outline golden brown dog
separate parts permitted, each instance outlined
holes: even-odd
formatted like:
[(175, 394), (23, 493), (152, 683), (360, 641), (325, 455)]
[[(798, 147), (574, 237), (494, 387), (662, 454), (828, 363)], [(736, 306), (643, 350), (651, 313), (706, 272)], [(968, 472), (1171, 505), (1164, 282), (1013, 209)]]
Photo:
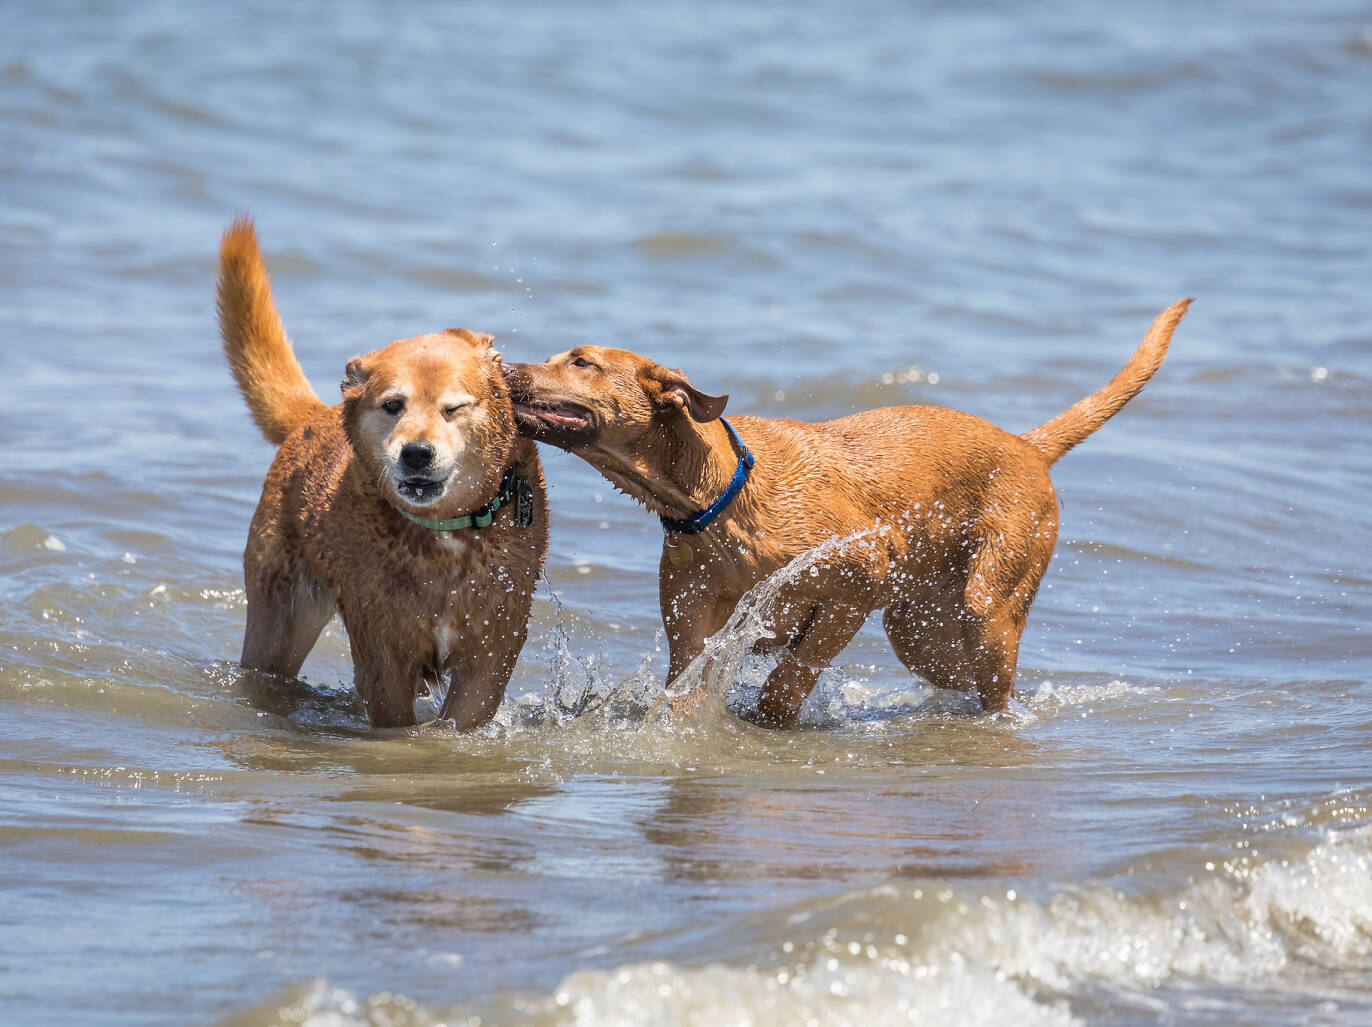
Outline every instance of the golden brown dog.
[[(759, 696), (757, 720), (772, 727), (792, 725), (821, 672), (850, 641), (871, 611), (884, 608), (883, 627), (901, 663), (939, 687), (975, 688), (986, 711), (1003, 710), (1009, 701), (1025, 619), (1055, 546), (1059, 507), (1049, 475), (1051, 464), (1114, 415), (1153, 376), (1190, 301), (1184, 299), (1160, 314), (1133, 356), (1108, 385), (1039, 427), (1017, 437), (964, 412), (928, 406), (882, 408), (819, 424), (739, 416), (734, 432), (721, 418), (727, 399), (699, 393), (682, 374), (629, 351), (581, 346), (538, 365), (509, 365), (506, 372), (523, 432), (582, 457), (622, 490), (662, 517), (666, 530), (660, 566), (660, 602), (670, 648), (669, 683), (681, 673), (754, 585), (802, 553), (827, 541), (862, 535), (837, 547), (816, 576), (803, 575), (785, 589), (769, 623), (783, 654)], [(703, 528), (701, 514), (711, 510), (717, 517)]]
[(248, 609), (241, 663), (251, 669), (294, 676), (335, 609), (348, 631), (358, 689), (374, 726), (413, 725), (416, 692), (422, 683), (449, 682), (441, 714), (466, 729), (485, 722), (495, 713), (526, 637), (531, 598), (548, 543), (543, 474), (534, 443), (519, 437), (493, 338), (461, 329), (396, 341), (347, 363), (340, 404), (329, 408), (314, 393), (296, 360), (277, 313), (251, 222), (241, 218), (223, 235), (217, 297), (225, 353), (255, 420), (270, 442), (280, 445), (252, 522), (244, 562)]

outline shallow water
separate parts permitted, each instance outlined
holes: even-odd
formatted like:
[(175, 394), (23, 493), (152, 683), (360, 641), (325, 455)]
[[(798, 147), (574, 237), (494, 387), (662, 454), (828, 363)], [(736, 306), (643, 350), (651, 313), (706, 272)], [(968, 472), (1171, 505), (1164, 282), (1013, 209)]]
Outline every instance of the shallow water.
[[(1372, 384), (1367, 288), (1372, 278), (1372, 17), (1356, 2), (1067, 4), (627, 5), (111, 5), (72, 0), (0, 13), (0, 441), (0, 852), (0, 1014), (20, 1023), (1066, 1023), (1365, 1023), (1372, 1014), (1372, 587), (1368, 495)], [(347, 357), (393, 338), (457, 324), (496, 333), (508, 359), (537, 359), (585, 341), (630, 347), (682, 368), (737, 412), (822, 419), (885, 403), (933, 403), (966, 409), (1020, 432), (1108, 380), (1167, 302), (1198, 296), (1157, 379), (1119, 417), (1055, 468), (1063, 532), (1024, 641), (1015, 711), (990, 719), (908, 677), (871, 623), (822, 681), (797, 732), (769, 733), (737, 720), (767, 669), (743, 653), (749, 624), (717, 640), (700, 715), (672, 726), (657, 715), (666, 660), (654, 589), (661, 528), (578, 460), (547, 451), (553, 542), (530, 639), (496, 723), (479, 733), (368, 731), (336, 622), (291, 686), (236, 670), (244, 613), (239, 556), (270, 451), (251, 425), (220, 358), (210, 293), (219, 231), (243, 209), (256, 215), (285, 321), (320, 393), (331, 392)]]

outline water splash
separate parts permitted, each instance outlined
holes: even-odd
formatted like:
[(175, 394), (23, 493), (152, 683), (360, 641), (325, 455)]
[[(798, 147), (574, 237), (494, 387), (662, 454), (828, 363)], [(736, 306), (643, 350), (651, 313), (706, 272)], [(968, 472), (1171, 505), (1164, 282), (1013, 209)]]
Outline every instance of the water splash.
[[(704, 650), (669, 687), (655, 668), (665, 635), (660, 627), (635, 672), (617, 681), (604, 672), (604, 662), (597, 654), (581, 654), (573, 644), (567, 609), (545, 575), (543, 582), (553, 610), (553, 623), (544, 648), (549, 668), (541, 692), (507, 697), (497, 712), (493, 729), (498, 732), (578, 724), (584, 727), (641, 725), (670, 728), (674, 732), (701, 730), (708, 723), (732, 728), (739, 723), (731, 711), (745, 710), (754, 702), (776, 659), (753, 652), (757, 644), (776, 639), (772, 624), (785, 590), (807, 575), (818, 574), (824, 562), (844, 554), (845, 548), (885, 534), (890, 528), (880, 525), (831, 539), (801, 554), (755, 586), (741, 599), (725, 627), (708, 639)], [(861, 705), (847, 694), (854, 681), (836, 667), (821, 674), (815, 706), (822, 722), (840, 721)]]
[(599, 660), (595, 655), (581, 656), (574, 651), (571, 645), (566, 608), (543, 570), (541, 575), (554, 611), (552, 635), (547, 646), (551, 654), (549, 686), (545, 693), (544, 706), (560, 724), (585, 713), (608, 693), (599, 670)]
[[(824, 565), (852, 561), (858, 546), (870, 546), (875, 556), (884, 556), (884, 540), (893, 525), (880, 523), (848, 535), (831, 538), (799, 555), (754, 586), (740, 600), (725, 626), (708, 639), (702, 651), (670, 685), (653, 669), (662, 651), (663, 630), (656, 631), (652, 650), (644, 654), (636, 671), (618, 680), (607, 671), (601, 654), (580, 652), (573, 642), (569, 611), (547, 577), (543, 581), (554, 617), (544, 649), (549, 667), (540, 692), (507, 697), (497, 713), (493, 730), (502, 735), (514, 730), (577, 725), (584, 728), (644, 726), (680, 734), (737, 732), (784, 652), (767, 652), (768, 644), (778, 642), (774, 621), (786, 612), (787, 590), (823, 573), (843, 573), (843, 568)], [(909, 674), (898, 687), (873, 685), (855, 668), (832, 666), (824, 670), (801, 715), (802, 724), (835, 728), (844, 724), (888, 722), (894, 718), (961, 721), (982, 711), (975, 692), (938, 689)], [(1011, 699), (1010, 707), (985, 721), (1015, 730), (1037, 723), (1043, 715), (1086, 702), (1136, 695), (1153, 696), (1158, 688), (1113, 681), (1103, 688), (1097, 684), (1056, 685), (1048, 681)]]
[(553, 612), (553, 622), (549, 638), (544, 646), (549, 668), (542, 691), (505, 699), (496, 717), (497, 724), (506, 729), (517, 727), (565, 726), (575, 721), (617, 724), (640, 722), (661, 686), (653, 669), (654, 656), (660, 649), (662, 634), (660, 628), (655, 636), (653, 649), (644, 655), (636, 671), (619, 681), (609, 680), (603, 670), (604, 659), (598, 654), (582, 654), (573, 646), (567, 609), (545, 574), (543, 581)]
[[(637, 671), (617, 683), (607, 680), (598, 657), (579, 655), (572, 645), (564, 604), (545, 577), (555, 620), (547, 646), (550, 669), (542, 693), (507, 701), (498, 717), (504, 724), (530, 727), (606, 718), (618, 724), (648, 722), (680, 732), (738, 730), (741, 715), (750, 711), (782, 652), (767, 653), (768, 643), (779, 642), (774, 624), (787, 610), (789, 588), (824, 573), (844, 573), (825, 564), (851, 561), (861, 545), (872, 547), (874, 556), (885, 557), (885, 538), (893, 526), (881, 522), (848, 535), (834, 537), (804, 552), (755, 585), (739, 601), (725, 626), (707, 640), (703, 650), (669, 685), (661, 682), (651, 668), (664, 636), (659, 628), (652, 652), (645, 654)], [(824, 670), (802, 714), (802, 724), (832, 726), (854, 720), (886, 720), (899, 713), (936, 718), (962, 718), (981, 710), (975, 693), (935, 689), (914, 678), (896, 692), (876, 696), (863, 679), (833, 665)], [(1016, 727), (1036, 721), (1035, 713), (1014, 699), (1010, 709), (995, 718)]]
[(844, 536), (830, 539), (801, 554), (757, 584), (740, 600), (724, 628), (708, 639), (704, 649), (675, 680), (665, 687), (653, 707), (653, 712), (697, 725), (710, 720), (718, 722), (728, 716), (727, 696), (737, 683), (761, 687), (761, 682), (754, 682), (761, 665), (746, 663), (758, 644), (777, 640), (772, 621), (778, 613), (784, 590), (808, 576), (818, 576), (823, 561), (844, 555), (845, 547), (887, 534), (891, 529), (888, 525), (878, 524)]

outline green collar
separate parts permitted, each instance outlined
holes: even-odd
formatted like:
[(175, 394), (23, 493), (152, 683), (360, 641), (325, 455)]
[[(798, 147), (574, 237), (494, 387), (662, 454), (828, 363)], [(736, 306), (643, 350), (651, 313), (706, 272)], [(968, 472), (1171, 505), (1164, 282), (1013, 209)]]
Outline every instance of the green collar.
[(412, 522), (435, 531), (454, 531), (472, 528), (484, 528), (489, 526), (500, 509), (512, 503), (516, 504), (517, 524), (521, 527), (531, 526), (533, 518), (533, 495), (530, 483), (510, 466), (503, 477), (500, 490), (492, 500), (477, 510), (455, 518), (437, 520), (414, 515), (399, 507), (397, 511)]

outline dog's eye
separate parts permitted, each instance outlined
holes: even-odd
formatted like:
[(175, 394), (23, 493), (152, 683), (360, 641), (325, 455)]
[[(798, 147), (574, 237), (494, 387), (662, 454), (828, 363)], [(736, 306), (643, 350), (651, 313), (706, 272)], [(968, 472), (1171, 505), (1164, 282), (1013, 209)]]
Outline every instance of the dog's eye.
[(381, 408), (387, 413), (393, 416), (399, 415), (404, 410), (404, 400), (397, 398), (393, 398), (381, 404)]
[(441, 409), (442, 414), (445, 419), (451, 421), (459, 412), (469, 410), (473, 408), (477, 405), (478, 401), (474, 398), (468, 397), (456, 401), (450, 404), (444, 405)]
[(591, 368), (599, 368), (596, 364), (584, 357), (577, 357), (572, 362), (572, 366), (582, 368), (588, 367)]

